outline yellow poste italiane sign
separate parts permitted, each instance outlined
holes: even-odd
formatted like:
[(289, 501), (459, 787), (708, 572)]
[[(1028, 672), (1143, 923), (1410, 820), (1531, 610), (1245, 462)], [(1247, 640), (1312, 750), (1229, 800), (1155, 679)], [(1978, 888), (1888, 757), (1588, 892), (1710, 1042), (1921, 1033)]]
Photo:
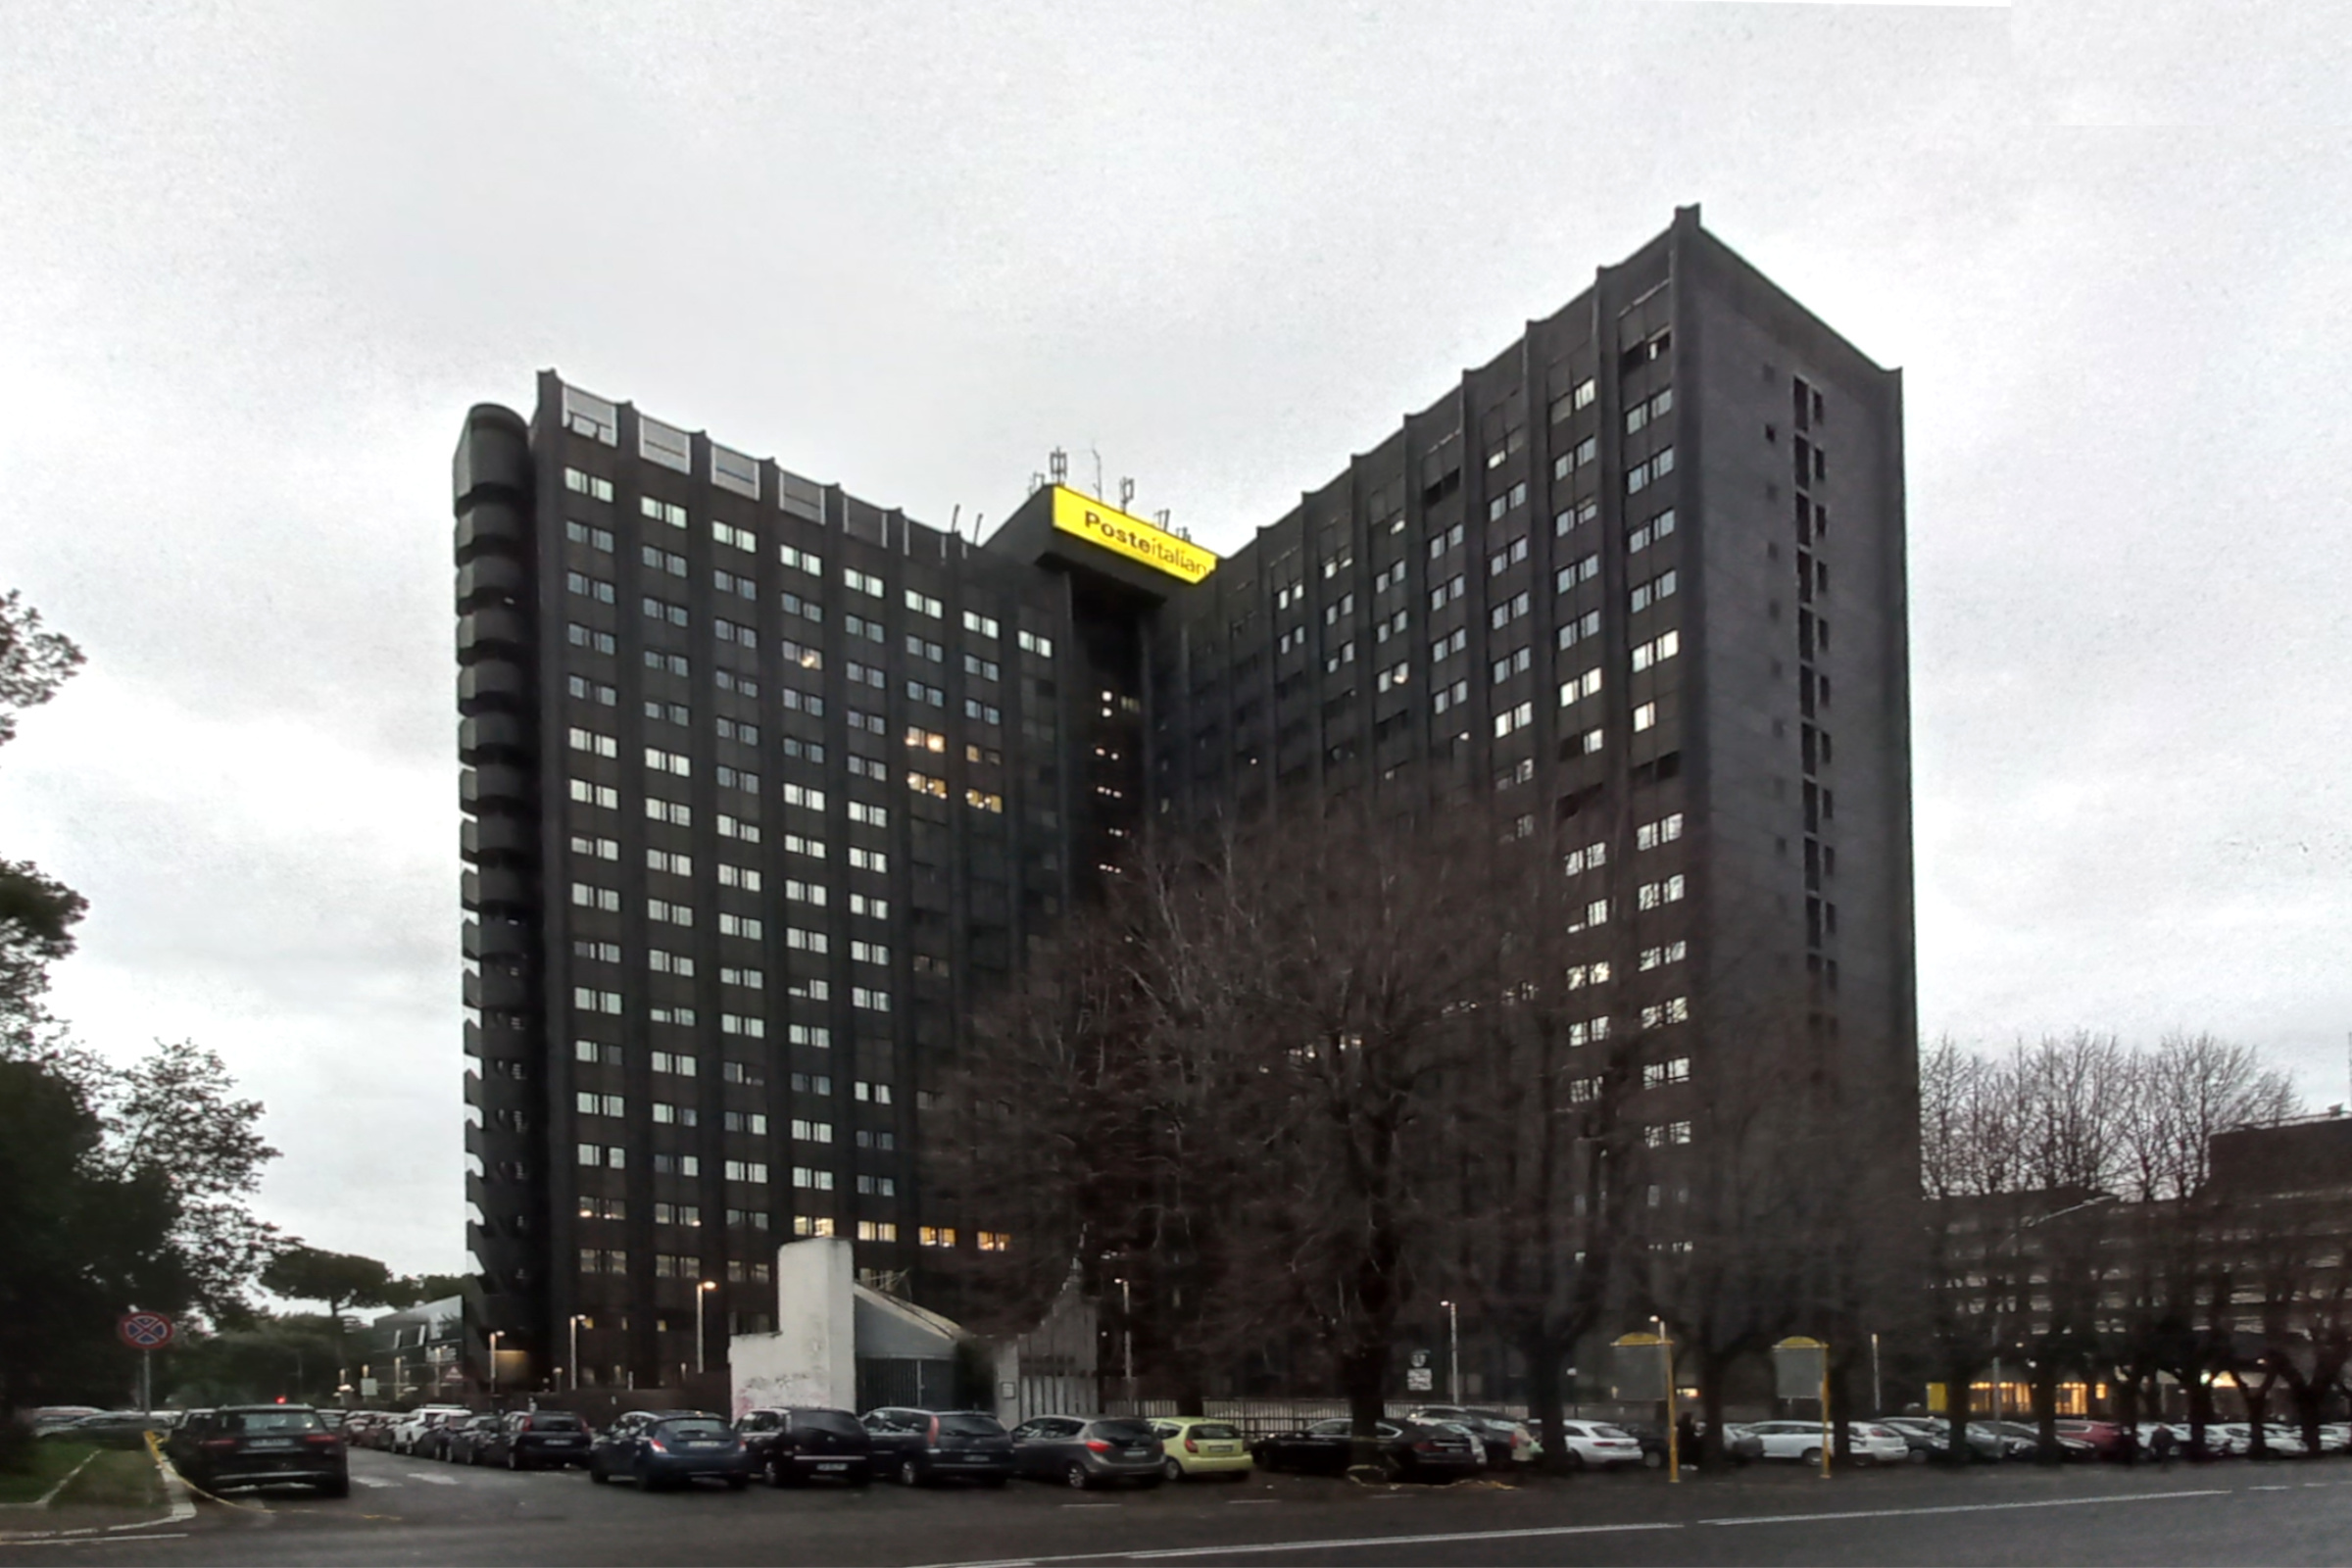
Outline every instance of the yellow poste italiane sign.
[(1216, 555), (1144, 520), (1063, 486), (1053, 489), (1053, 526), (1056, 531), (1067, 532), (1120, 556), (1192, 584), (1204, 579), (1219, 564)]

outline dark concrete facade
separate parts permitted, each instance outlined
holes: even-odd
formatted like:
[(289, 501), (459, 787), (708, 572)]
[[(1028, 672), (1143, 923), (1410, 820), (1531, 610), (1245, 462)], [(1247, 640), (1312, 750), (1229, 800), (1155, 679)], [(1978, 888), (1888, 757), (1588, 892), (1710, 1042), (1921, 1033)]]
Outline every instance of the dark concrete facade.
[[(1193, 587), (1054, 533), (1040, 490), (981, 548), (543, 378), (535, 417), (475, 409), (457, 456), (460, 642), (466, 798), (470, 1196), (482, 1323), (557, 1368), (580, 1314), (583, 1370), (651, 1380), (690, 1355), (698, 1282), (716, 1283), (709, 1328), (762, 1326), (765, 1259), (797, 1227), (831, 1220), (875, 1270), (920, 1268), (926, 1227), (971, 1247), (986, 1217), (926, 1213), (909, 1154), (922, 1064), (951, 1047), (972, 1004), (1147, 826), (1305, 810), (1344, 790), (1412, 812), (1477, 798), (1572, 866), (1589, 840), (1609, 852), (1576, 875), (1594, 907), (1593, 950), (1627, 954), (1615, 1009), (1692, 1009), (1694, 1029), (1794, 996), (1901, 1184), (1914, 1163), (1915, 1044), (1900, 385), (1705, 232), (1693, 210), (1362, 457)], [(664, 904), (690, 907), (692, 927), (650, 918)], [(830, 1144), (792, 1137), (797, 1121), (830, 1128)], [(685, 854), (684, 876), (648, 863)]]

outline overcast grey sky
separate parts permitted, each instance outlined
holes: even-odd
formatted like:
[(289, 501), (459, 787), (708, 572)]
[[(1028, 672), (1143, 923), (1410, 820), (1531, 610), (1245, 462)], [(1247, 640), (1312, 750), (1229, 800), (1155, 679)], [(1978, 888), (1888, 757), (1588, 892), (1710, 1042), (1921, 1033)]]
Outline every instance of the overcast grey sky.
[(1970, 8), (1694, 4), (967, 5), (44, 4), (0, 9), (0, 573), (87, 648), (91, 665), (0, 760), (0, 854), (35, 857), (94, 905), (55, 1001), (90, 1043), (116, 1054), (184, 1033), (218, 1046), (271, 1109), (267, 1214), (318, 1244), (438, 1270), (463, 1264), (456, 783), (448, 456), (470, 402), (527, 403), (538, 367), (931, 520), (1010, 510), (1050, 447), (1089, 448), (1211, 546), (1236, 544), (1667, 222), (1678, 202), (1876, 358), (1907, 372), (1923, 1026), (1988, 1043), (2047, 1030), (2212, 1028), (2270, 1048), (2319, 1103), (2344, 1100), (2352, 997), (2344, 476), (2352, 472), (2352, 141), (2342, 121), (2351, 28), (2342, 7), (2127, 3)]

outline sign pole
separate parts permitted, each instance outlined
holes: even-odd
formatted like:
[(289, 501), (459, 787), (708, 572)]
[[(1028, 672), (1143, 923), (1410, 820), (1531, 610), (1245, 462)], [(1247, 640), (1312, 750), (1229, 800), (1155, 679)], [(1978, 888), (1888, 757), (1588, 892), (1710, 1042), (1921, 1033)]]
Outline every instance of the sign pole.
[(1821, 1351), (1822, 1376), (1820, 1390), (1820, 1400), (1822, 1416), (1822, 1462), (1821, 1479), (1831, 1479), (1833, 1449), (1828, 1352), (1826, 1345)]

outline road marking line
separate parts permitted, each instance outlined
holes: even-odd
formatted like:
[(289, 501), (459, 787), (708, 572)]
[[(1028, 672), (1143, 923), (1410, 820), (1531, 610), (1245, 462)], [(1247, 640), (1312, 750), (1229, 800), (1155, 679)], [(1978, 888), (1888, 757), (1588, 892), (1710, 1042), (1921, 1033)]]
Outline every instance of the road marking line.
[(2259, 1485), (2241, 1489), (2250, 1492), (2283, 1492), (2292, 1489), (2288, 1486), (2281, 1484), (2276, 1485)]
[(1113, 1502), (1092, 1502), (1088, 1503), (1065, 1503), (1060, 1506), (1066, 1509), (1085, 1509), (1117, 1508), (1120, 1504)]
[(442, 1476), (419, 1472), (403, 1473), (410, 1479), (440, 1486), (456, 1486), (460, 1484), (454, 1477)]
[(2151, 1501), (2228, 1495), (2231, 1489), (2207, 1489), (2192, 1491), (2114, 1494), (2106, 1496), (1847, 1511), (1728, 1517), (1694, 1521), (1701, 1526), (1732, 1527), (1749, 1525), (1925, 1516)]
[(353, 1484), (372, 1489), (398, 1489), (401, 1483), (380, 1478), (354, 1475), (350, 1478)]
[(1066, 1562), (1167, 1560), (1200, 1557), (1238, 1557), (1250, 1554), (1561, 1537), (1614, 1533), (1677, 1531), (1688, 1527), (1671, 1521), (1553, 1527), (1234, 1544), (1198, 1547), (1102, 1551), (1039, 1557), (932, 1564), (924, 1568), (1034, 1568), (1038, 1565)]

